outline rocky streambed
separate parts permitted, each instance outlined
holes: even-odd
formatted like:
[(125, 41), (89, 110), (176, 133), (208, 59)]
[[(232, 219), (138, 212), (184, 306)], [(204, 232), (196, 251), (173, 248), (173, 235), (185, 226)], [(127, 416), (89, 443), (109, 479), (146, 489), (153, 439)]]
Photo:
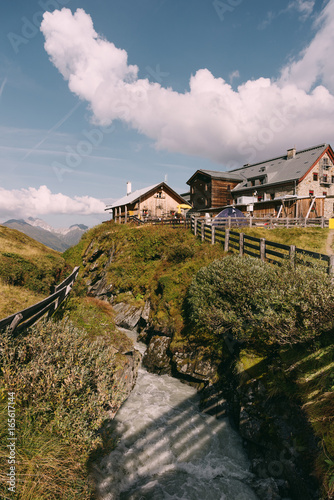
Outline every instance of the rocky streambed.
[[(139, 332), (139, 338), (148, 345), (143, 358), (143, 364), (148, 371), (160, 375), (170, 375), (181, 380), (198, 391), (202, 413), (214, 416), (218, 419), (227, 419), (241, 437), (243, 446), (250, 460), (249, 469), (258, 482), (254, 479), (255, 493), (263, 500), (298, 499), (309, 500), (321, 499), (317, 482), (313, 475), (312, 466), (313, 460), (318, 444), (303, 412), (297, 402), (271, 394), (261, 379), (251, 377), (247, 371), (236, 372), (235, 367), (238, 354), (231, 342), (231, 357), (223, 363), (218, 359), (206, 359), (205, 350), (200, 347), (190, 352), (185, 344), (180, 350), (171, 349), (172, 337), (152, 330), (149, 321), (150, 307), (148, 302), (139, 308), (124, 302), (115, 305), (116, 321), (119, 326), (134, 329)], [(279, 371), (279, 367), (273, 363), (272, 370)]]

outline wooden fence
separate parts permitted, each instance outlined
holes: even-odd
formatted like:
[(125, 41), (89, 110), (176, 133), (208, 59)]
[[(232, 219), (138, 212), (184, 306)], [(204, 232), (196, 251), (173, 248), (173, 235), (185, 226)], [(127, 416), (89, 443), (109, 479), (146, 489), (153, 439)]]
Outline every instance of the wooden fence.
[(76, 266), (72, 273), (60, 284), (54, 287), (53, 293), (48, 297), (37, 303), (19, 312), (13, 314), (0, 321), (0, 331), (8, 327), (11, 331), (11, 332), (16, 334), (35, 323), (36, 321), (47, 313), (50, 317), (67, 296), (71, 290), (74, 282), (77, 277), (80, 268)]
[(329, 220), (323, 217), (315, 218), (287, 218), (265, 217), (243, 217), (237, 218), (233, 217), (219, 218), (219, 221), (209, 217), (204, 218), (202, 217), (194, 217), (195, 220), (205, 221), (210, 224), (214, 221), (215, 227), (225, 227), (229, 228), (236, 227), (262, 227), (270, 229), (282, 227), (286, 228), (299, 227), (319, 227), (324, 228), (329, 227)]
[(328, 274), (334, 278), (334, 255), (330, 256), (298, 248), (294, 245), (286, 245), (269, 241), (264, 238), (256, 238), (245, 234), (241, 232), (234, 231), (229, 228), (208, 224), (205, 219), (197, 219), (193, 218), (191, 228), (193, 233), (200, 236), (203, 241), (209, 241), (213, 244), (217, 242), (223, 245), (225, 252), (236, 252), (242, 255), (249, 255), (253, 257), (259, 258), (263, 261), (267, 261), (278, 264), (282, 263), (282, 261), (288, 259), (295, 264), (311, 265), (316, 262), (320, 264)]

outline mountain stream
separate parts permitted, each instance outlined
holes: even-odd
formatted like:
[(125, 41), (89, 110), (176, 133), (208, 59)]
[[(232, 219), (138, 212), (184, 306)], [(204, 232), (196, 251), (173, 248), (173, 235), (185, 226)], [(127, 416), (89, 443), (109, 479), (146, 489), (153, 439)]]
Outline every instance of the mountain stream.
[[(249, 464), (239, 436), (231, 427), (227, 419), (220, 419), (201, 413), (199, 409), (199, 398), (195, 389), (167, 375), (159, 376), (148, 372), (141, 366), (138, 376), (136, 386), (113, 420), (114, 434), (118, 441), (117, 447), (100, 462), (97, 487), (98, 499), (104, 500), (259, 500), (248, 484), (251, 475), (248, 471)], [(143, 353), (146, 349), (146, 345), (135, 342), (135, 347)], [(125, 331), (130, 336), (136, 340), (134, 332)]]

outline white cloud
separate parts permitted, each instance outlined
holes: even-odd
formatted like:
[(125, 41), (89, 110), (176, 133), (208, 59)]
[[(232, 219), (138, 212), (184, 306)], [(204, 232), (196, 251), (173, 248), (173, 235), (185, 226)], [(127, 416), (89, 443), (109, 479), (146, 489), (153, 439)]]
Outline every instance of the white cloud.
[[(146, 79), (137, 79), (138, 67), (127, 65), (127, 53), (101, 37), (95, 32), (90, 16), (79, 8), (73, 15), (69, 9), (45, 13), (41, 28), (46, 40), (45, 48), (54, 64), (68, 82), (70, 90), (89, 103), (95, 124), (108, 125), (117, 118), (153, 140), (157, 148), (186, 154), (202, 156), (231, 167), (241, 162), (255, 161), (272, 152), (276, 154), (295, 144), (299, 148), (330, 141), (334, 132), (334, 97), (331, 93), (334, 89), (333, 60), (325, 67), (325, 62), (334, 47), (334, 0), (330, 0), (318, 21), (316, 37), (299, 59), (283, 70), (282, 76), (278, 81), (262, 78), (242, 83), (235, 92), (223, 78), (215, 78), (208, 69), (201, 69), (190, 77), (189, 92), (179, 93)], [(327, 86), (312, 86), (321, 79)], [(306, 7), (306, 2), (298, 2), (301, 9)]]
[(330, 0), (317, 19), (315, 25), (317, 32), (308, 47), (305, 48), (298, 60), (291, 62), (287, 67), (283, 69), (281, 82), (284, 86), (291, 81), (306, 91), (310, 91), (310, 89), (320, 81), (325, 86), (329, 89), (330, 92), (334, 93), (334, 62), (333, 58), (334, 42), (334, 1)]
[(101, 213), (104, 211), (105, 205), (102, 201), (88, 196), (84, 196), (71, 198), (60, 193), (54, 194), (45, 186), (41, 186), (37, 189), (35, 188), (7, 190), (0, 187), (0, 212), (1, 218), (11, 217), (20, 218), (25, 218), (29, 216), (40, 216), (50, 214), (64, 214), (69, 215), (73, 214), (80, 215), (88, 215)]
[(315, 1), (313, 0), (293, 0), (288, 4), (286, 8), (276, 12), (272, 11), (268, 11), (264, 20), (258, 25), (258, 29), (263, 30), (267, 28), (275, 19), (290, 12), (297, 11), (299, 14), (299, 20), (302, 22), (306, 21), (312, 14), (314, 9)]
[(315, 3), (315, 1), (313, 0), (292, 0), (294, 1), (290, 2), (287, 8), (289, 10), (296, 9), (301, 15), (302, 20), (304, 20), (310, 16), (312, 14)]

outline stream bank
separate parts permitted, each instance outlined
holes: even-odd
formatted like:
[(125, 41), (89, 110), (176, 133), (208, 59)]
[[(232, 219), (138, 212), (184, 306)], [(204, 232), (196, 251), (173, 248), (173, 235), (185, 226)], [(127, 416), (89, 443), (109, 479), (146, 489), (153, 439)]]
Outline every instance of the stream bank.
[(250, 471), (257, 479), (257, 493), (261, 500), (301, 500), (320, 500), (319, 486), (312, 469), (318, 446), (318, 442), (298, 401), (288, 400), (280, 394), (273, 394), (267, 384), (265, 374), (269, 371), (271, 377), (281, 377), (279, 359), (265, 360), (254, 357), (254, 353), (247, 357), (245, 352), (230, 339), (226, 338), (231, 356), (223, 360), (205, 358), (205, 349), (184, 344), (180, 350), (174, 348), (171, 336), (164, 335), (150, 328), (149, 319), (149, 302), (139, 309), (122, 302), (116, 306), (116, 322), (124, 327), (135, 329), (139, 332), (139, 339), (148, 345), (143, 358), (143, 364), (148, 371), (162, 376), (170, 375), (181, 380), (198, 392), (199, 402), (202, 413), (214, 416), (218, 421), (227, 419), (240, 436), (243, 447), (250, 461)]

